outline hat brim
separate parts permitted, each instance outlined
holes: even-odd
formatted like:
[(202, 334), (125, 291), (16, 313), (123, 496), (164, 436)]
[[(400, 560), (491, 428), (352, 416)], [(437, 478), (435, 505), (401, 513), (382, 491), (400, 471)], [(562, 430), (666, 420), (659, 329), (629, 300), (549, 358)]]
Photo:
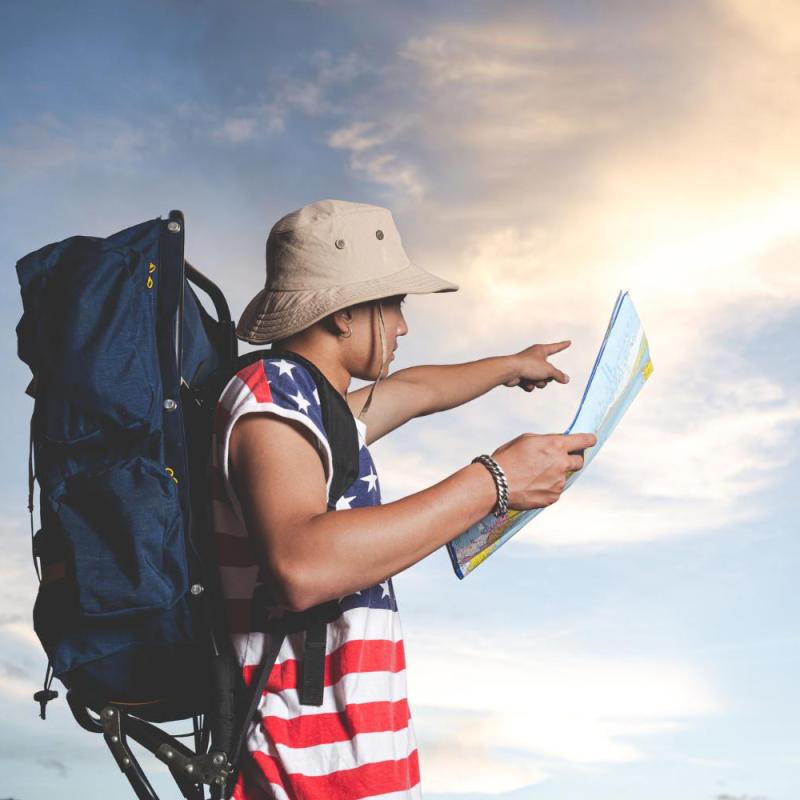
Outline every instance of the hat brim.
[(236, 332), (238, 338), (249, 343), (259, 345), (283, 339), (308, 327), (333, 312), (354, 304), (401, 294), (423, 294), (456, 291), (458, 286), (412, 264), (395, 273), (363, 282), (316, 290), (279, 290), (263, 289), (250, 301), (239, 320)]

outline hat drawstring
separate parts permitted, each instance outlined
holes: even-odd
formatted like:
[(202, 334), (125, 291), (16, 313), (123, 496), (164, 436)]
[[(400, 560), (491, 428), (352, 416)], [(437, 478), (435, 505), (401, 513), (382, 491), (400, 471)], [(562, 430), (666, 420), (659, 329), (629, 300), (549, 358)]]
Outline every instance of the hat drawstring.
[(378, 301), (379, 320), (380, 324), (379, 328), (381, 345), (381, 365), (378, 376), (371, 388), (367, 399), (364, 405), (358, 415), (358, 419), (362, 419), (363, 415), (367, 413), (371, 403), (374, 391), (383, 373), (386, 360), (385, 345), (385, 325), (382, 310), (382, 302)]

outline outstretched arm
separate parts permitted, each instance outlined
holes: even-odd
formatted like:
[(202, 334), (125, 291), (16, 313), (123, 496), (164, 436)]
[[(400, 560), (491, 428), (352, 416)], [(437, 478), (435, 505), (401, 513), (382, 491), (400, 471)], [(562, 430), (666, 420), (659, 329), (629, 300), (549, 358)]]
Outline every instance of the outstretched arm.
[[(491, 357), (456, 365), (425, 365), (400, 370), (379, 382), (375, 390), (372, 403), (365, 418), (368, 444), (414, 418), (456, 407), (476, 398), (499, 385), (518, 386), (530, 392), (536, 387), (543, 388), (552, 380), (567, 384), (569, 377), (547, 361), (550, 356), (570, 346), (569, 340), (559, 343), (534, 345), (512, 355)], [(366, 401), (371, 387), (366, 386), (348, 395), (348, 402), (354, 414), (358, 414)]]

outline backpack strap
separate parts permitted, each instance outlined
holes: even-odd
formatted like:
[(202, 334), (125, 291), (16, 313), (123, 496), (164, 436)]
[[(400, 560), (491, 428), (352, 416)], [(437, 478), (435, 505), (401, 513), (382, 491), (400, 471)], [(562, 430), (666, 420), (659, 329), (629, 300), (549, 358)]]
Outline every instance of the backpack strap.
[[(327, 511), (333, 511), (344, 492), (358, 478), (358, 439), (355, 421), (346, 401), (314, 364), (293, 351), (268, 351), (270, 357), (280, 356), (303, 366), (311, 375), (317, 387), (320, 403), (324, 428), (327, 434), (333, 461), (333, 474), (328, 499)], [(306, 612), (305, 639), (302, 677), (298, 686), (299, 700), (302, 705), (321, 706), (323, 701), (325, 650), (328, 620), (336, 613), (337, 605), (334, 600), (315, 606)]]

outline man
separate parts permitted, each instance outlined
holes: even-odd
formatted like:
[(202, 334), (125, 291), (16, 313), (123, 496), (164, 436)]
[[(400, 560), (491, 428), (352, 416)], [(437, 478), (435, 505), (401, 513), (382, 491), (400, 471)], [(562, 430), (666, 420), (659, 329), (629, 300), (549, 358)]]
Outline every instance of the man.
[[(595, 444), (593, 435), (522, 435), (423, 491), (384, 506), (368, 445), (413, 418), (458, 406), (501, 384), (528, 389), (569, 379), (546, 359), (570, 343), (531, 346), (520, 353), (451, 366), (421, 366), (387, 374), (399, 338), (409, 332), (401, 308), (407, 294), (452, 291), (458, 287), (410, 263), (388, 209), (325, 199), (283, 217), (271, 230), (267, 244), (267, 283), (246, 308), (236, 331), (241, 339), (297, 353), (318, 368), (354, 415), (359, 439), (359, 475), (330, 513), (325, 509), (334, 464), (314, 381), (306, 367), (279, 357), (260, 360), (240, 371), (221, 394), (215, 431), (214, 459), (218, 481), (214, 511), (223, 586), (233, 639), (245, 677), (250, 678), (264, 656), (277, 620), (286, 620), (322, 603), (333, 602), (334, 613), (327, 627), (322, 705), (302, 705), (296, 683), (303, 666), (303, 631), (292, 632), (283, 642), (248, 740), (249, 753), (234, 794), (235, 798), (413, 798), (421, 796), (417, 752), (407, 701), (402, 636), (391, 577), (437, 549), (490, 512), (543, 507), (558, 500), (568, 472), (582, 467), (582, 457), (570, 454)], [(351, 378), (373, 381), (370, 386), (348, 393)]]

